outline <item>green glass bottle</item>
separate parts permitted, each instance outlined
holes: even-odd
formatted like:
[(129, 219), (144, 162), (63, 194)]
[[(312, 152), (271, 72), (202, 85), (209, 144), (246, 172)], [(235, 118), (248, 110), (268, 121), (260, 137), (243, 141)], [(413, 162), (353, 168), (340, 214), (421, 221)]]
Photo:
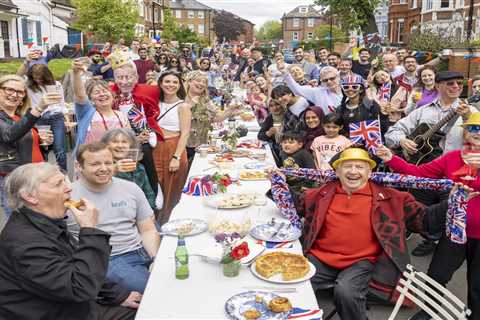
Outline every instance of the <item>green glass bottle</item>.
[(177, 279), (187, 279), (189, 276), (189, 272), (188, 259), (189, 261), (188, 252), (185, 244), (185, 240), (183, 236), (179, 236), (178, 238), (177, 247), (175, 253), (175, 275)]

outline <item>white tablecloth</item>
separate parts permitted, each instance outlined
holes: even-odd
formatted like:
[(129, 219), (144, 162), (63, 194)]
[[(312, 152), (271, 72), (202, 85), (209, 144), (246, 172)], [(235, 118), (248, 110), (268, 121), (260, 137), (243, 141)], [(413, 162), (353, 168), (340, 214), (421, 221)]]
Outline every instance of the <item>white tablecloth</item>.
[[(294, 306), (306, 309), (319, 309), (316, 300), (313, 290), (309, 281), (297, 284), (280, 285), (266, 282), (255, 277), (247, 267), (242, 266), (239, 276), (233, 278), (223, 277), (221, 265), (208, 263), (196, 256), (191, 256), (189, 264), (190, 276), (187, 280), (179, 280), (175, 278), (174, 254), (178, 238), (164, 236), (153, 269), (136, 318), (144, 320), (175, 319), (223, 319), (227, 318), (224, 310), (224, 306), (227, 299), (234, 295), (249, 290), (243, 287), (260, 286), (294, 287), (297, 291), (293, 293), (280, 293), (280, 295), (288, 297)], [(243, 215), (249, 215), (255, 222), (268, 222), (272, 217), (281, 218), (278, 210), (271, 200), (267, 200), (267, 205), (260, 207), (253, 206), (248, 208), (233, 210), (219, 210), (205, 206), (201, 197), (196, 197), (183, 194), (181, 200), (172, 213), (171, 219), (188, 218), (198, 218), (207, 220), (219, 213), (226, 216)], [(190, 254), (203, 252), (216, 244), (212, 234), (206, 233), (186, 238), (186, 245)], [(270, 187), (269, 181), (242, 181), (240, 186), (234, 185), (228, 187), (228, 192), (243, 191), (265, 193)], [(213, 159), (213, 154), (206, 158), (201, 158), (196, 154), (189, 176), (212, 173), (217, 169), (204, 170), (213, 167), (208, 161)], [(246, 158), (235, 159), (235, 167), (240, 170), (245, 163), (252, 161)], [(301, 254), (301, 245), (297, 240), (292, 249), (284, 249)], [(274, 164), (271, 153), (266, 161)], [(256, 137), (256, 133), (251, 132), (248, 137)]]

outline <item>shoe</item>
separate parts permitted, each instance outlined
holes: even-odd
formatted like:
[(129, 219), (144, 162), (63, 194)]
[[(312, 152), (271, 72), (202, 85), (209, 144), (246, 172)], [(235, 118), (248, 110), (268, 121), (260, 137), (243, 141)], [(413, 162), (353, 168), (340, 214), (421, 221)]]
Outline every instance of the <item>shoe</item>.
[(417, 246), (417, 247), (412, 250), (411, 254), (414, 256), (425, 256), (431, 254), (434, 250), (436, 246), (436, 242), (431, 240), (424, 240), (424, 241)]
[(425, 311), (421, 310), (412, 316), (413, 317), (408, 318), (408, 320), (430, 320), (432, 319), (430, 315), (428, 315)]

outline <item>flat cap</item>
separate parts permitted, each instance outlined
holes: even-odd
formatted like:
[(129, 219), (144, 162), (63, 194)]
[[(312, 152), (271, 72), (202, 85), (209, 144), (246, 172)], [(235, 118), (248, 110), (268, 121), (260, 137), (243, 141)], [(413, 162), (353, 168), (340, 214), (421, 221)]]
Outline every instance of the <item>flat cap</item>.
[(446, 81), (454, 79), (464, 79), (464, 77), (463, 73), (459, 72), (445, 71), (441, 71), (443, 72), (439, 72), (436, 77), (436, 82)]

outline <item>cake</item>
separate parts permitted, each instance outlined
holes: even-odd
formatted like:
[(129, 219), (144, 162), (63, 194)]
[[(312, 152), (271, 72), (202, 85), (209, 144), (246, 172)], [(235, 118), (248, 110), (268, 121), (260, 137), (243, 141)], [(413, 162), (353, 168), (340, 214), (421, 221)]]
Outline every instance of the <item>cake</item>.
[(276, 313), (285, 312), (287, 312), (292, 309), (292, 307), (291, 303), (288, 298), (284, 297), (276, 297), (271, 300), (268, 305), (268, 308), (272, 311)]
[(269, 278), (277, 274), (282, 274), (282, 279), (285, 281), (289, 281), (299, 279), (307, 275), (310, 270), (310, 266), (307, 259), (304, 256), (296, 254), (284, 252), (273, 252), (261, 256), (256, 261), (255, 267), (257, 272), (264, 278)]

